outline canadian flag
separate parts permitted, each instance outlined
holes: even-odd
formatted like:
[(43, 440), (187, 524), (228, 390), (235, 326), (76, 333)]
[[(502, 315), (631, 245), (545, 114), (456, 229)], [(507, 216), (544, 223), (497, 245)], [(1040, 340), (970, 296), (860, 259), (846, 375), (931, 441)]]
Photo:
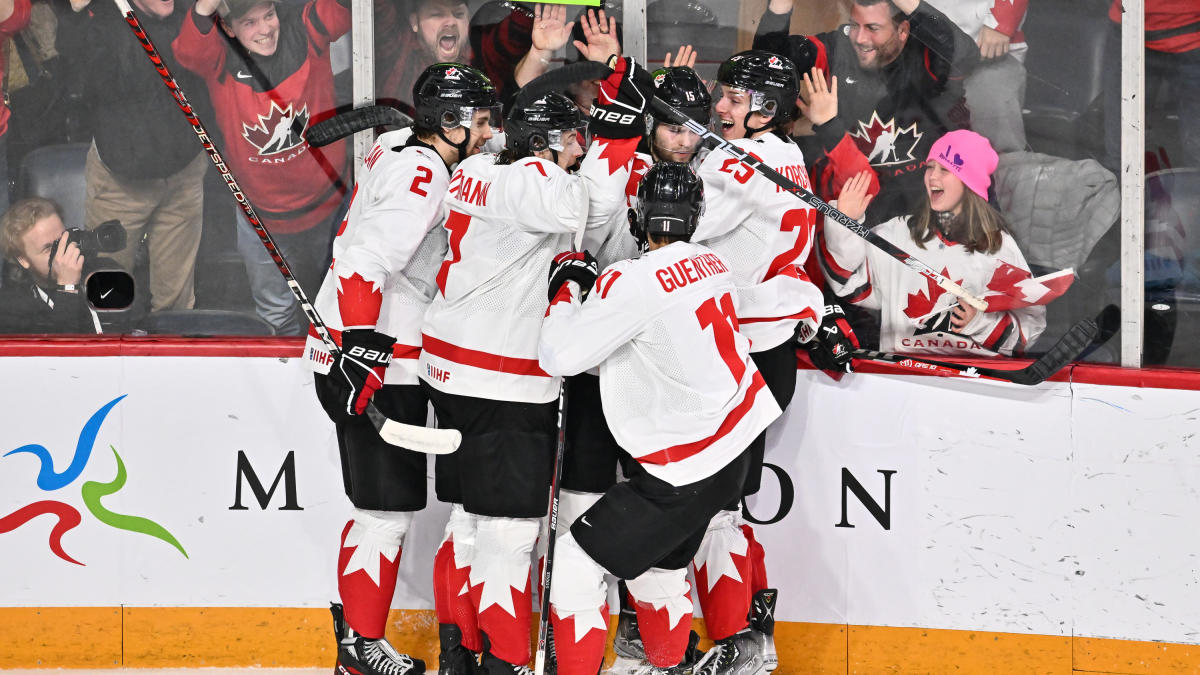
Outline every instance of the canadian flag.
[(1001, 262), (987, 286), (988, 291), (993, 292), (981, 298), (987, 302), (987, 312), (1008, 311), (1034, 305), (1043, 305), (1063, 295), (1073, 282), (1075, 277), (1073, 268), (1069, 268), (1034, 278), (1029, 271)]

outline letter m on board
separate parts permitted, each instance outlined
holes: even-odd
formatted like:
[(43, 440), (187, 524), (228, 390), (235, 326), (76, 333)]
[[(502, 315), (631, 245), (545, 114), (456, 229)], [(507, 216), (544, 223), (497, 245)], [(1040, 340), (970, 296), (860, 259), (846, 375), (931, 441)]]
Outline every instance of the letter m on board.
[(228, 510), (249, 510), (242, 503), (242, 493), (243, 483), (248, 484), (262, 510), (266, 510), (281, 481), (283, 481), (285, 502), (279, 510), (304, 510), (298, 505), (297, 496), (294, 451), (289, 451), (268, 490), (264, 490), (263, 485), (244, 452), (239, 449), (237, 463), (235, 498), (235, 504)]
[(897, 472), (893, 470), (877, 470), (884, 478), (884, 504), (881, 508), (879, 504), (848, 469), (843, 467), (841, 471), (841, 520), (835, 527), (855, 528), (848, 520), (847, 511), (848, 493), (852, 493), (884, 530), (890, 530), (891, 518), (890, 507), (891, 485), (891, 476)]

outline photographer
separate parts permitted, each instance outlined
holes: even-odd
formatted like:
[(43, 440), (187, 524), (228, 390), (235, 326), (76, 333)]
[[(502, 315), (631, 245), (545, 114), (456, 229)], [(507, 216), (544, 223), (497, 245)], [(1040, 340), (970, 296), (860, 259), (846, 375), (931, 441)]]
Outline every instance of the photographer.
[(28, 198), (14, 203), (0, 219), (0, 242), (5, 258), (16, 263), (24, 272), (19, 280), (8, 280), (0, 289), (0, 333), (102, 333), (98, 317), (88, 306), (83, 287), (86, 261), (79, 244), (67, 232), (56, 204), (43, 198)]

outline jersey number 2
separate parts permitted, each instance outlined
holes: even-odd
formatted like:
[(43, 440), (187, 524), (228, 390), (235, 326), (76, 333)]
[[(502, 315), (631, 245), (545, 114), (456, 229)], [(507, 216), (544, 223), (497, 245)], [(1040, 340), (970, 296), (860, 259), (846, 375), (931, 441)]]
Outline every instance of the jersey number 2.
[(429, 193), (420, 186), (429, 184), (432, 180), (433, 174), (429, 168), (424, 166), (418, 166), (417, 169), (420, 174), (414, 178), (410, 186), (410, 192), (414, 193), (422, 197), (427, 197)]
[(735, 335), (738, 325), (731, 295), (727, 293), (720, 298), (719, 306), (716, 298), (709, 298), (695, 312), (702, 330), (712, 326), (714, 339), (719, 354), (729, 369), (736, 383), (740, 383), (746, 371), (746, 365), (737, 353)]

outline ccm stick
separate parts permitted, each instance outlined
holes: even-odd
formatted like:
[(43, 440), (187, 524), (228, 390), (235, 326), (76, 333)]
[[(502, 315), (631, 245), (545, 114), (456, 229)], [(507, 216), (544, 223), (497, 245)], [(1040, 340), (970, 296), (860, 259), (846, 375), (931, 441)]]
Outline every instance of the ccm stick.
[[(268, 231), (264, 226), (181, 89), (152, 42), (127, 0), (114, 0), (124, 18), (131, 28), (176, 103), (191, 125), (194, 132), (286, 281), (293, 294), (328, 350), (335, 358), (339, 351), (328, 330), (292, 273)], [(388, 418), (378, 411), (372, 403), (367, 406), (367, 415), (382, 439), (390, 444), (411, 450), (431, 454), (447, 454), (455, 451), (461, 441), (461, 432), (450, 429), (434, 429), (401, 423)]]
[(1076, 324), (1042, 356), (1024, 368), (1010, 370), (967, 365), (915, 356), (859, 349), (852, 352), (855, 358), (889, 363), (914, 372), (949, 377), (957, 377), (1003, 381), (1030, 386), (1039, 384), (1079, 357), (1093, 342), (1101, 332), (1099, 326), (1094, 319), (1085, 319)]

